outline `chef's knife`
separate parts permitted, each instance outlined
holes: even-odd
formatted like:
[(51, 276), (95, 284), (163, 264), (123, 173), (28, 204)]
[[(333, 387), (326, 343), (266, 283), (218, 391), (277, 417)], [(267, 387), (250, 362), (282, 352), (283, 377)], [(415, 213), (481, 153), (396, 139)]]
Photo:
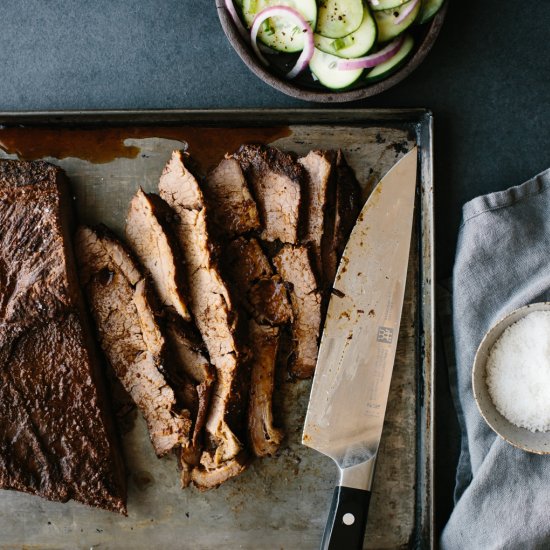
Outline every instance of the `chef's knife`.
[(302, 443), (332, 458), (340, 469), (340, 480), (335, 490), (321, 548), (325, 550), (353, 550), (362, 549), (376, 457), (381, 437), (397, 344), (407, 273), (415, 199), (418, 149), (414, 148), (395, 165), (378, 184), (363, 207), (342, 256), (331, 295), (306, 417)]

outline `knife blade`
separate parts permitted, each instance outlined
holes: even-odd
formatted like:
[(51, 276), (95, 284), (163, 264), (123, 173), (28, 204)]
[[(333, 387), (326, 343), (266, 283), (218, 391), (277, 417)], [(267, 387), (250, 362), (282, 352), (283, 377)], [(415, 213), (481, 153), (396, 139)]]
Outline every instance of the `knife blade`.
[(362, 209), (342, 256), (329, 303), (303, 432), (302, 443), (332, 458), (340, 470), (340, 479), (334, 493), (321, 548), (331, 550), (362, 548), (376, 458), (381, 437), (396, 351), (407, 273), (416, 192), (417, 148), (414, 148), (389, 170), (377, 185)]

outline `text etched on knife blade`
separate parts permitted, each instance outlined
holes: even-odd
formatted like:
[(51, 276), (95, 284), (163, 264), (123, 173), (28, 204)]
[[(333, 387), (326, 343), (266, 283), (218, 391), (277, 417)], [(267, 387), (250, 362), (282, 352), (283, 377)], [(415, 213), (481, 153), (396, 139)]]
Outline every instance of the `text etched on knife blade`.
[(393, 340), (393, 332), (394, 334), (393, 328), (381, 326), (378, 327), (377, 338), (377, 342), (391, 344)]

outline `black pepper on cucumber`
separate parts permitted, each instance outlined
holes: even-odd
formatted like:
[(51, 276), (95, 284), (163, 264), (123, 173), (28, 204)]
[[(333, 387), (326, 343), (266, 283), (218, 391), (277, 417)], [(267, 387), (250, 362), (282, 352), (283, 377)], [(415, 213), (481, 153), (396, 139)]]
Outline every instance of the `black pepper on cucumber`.
[(270, 54), (279, 53), (287, 54), (277, 58), (279, 67), (286, 59), (295, 64), (285, 77), (294, 78), (308, 69), (312, 78), (327, 88), (341, 90), (363, 82), (368, 84), (385, 78), (398, 69), (414, 50), (417, 31), (412, 28), (431, 20), (441, 8), (445, 0), (225, 0), (226, 6), (238, 31), (249, 42), (261, 62), (271, 66)]
[(336, 38), (328, 38), (317, 33), (314, 36), (315, 47), (323, 52), (343, 58), (352, 58), (359, 57), (368, 53), (373, 48), (376, 43), (378, 31), (375, 21), (368, 9), (363, 9), (363, 19), (358, 29), (344, 37)]
[[(258, 33), (258, 38), (267, 46), (277, 51), (284, 52), (293, 52), (302, 51), (304, 47), (304, 38), (300, 28), (296, 25), (296, 21), (291, 20), (287, 17), (270, 17), (265, 21)], [(251, 29), (256, 16), (265, 9), (276, 6), (286, 6), (294, 9), (303, 16), (303, 17), (312, 28), (316, 27), (318, 9), (316, 0), (242, 0), (241, 10), (246, 24)]]

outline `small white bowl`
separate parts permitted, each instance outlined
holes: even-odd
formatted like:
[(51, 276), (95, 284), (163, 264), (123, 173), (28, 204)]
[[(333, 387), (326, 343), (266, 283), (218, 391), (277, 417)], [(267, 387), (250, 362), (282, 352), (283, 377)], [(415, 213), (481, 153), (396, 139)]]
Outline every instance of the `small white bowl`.
[(496, 408), (490, 396), (486, 380), (486, 365), (490, 351), (497, 340), (507, 328), (530, 313), (537, 311), (550, 311), (550, 302), (542, 302), (528, 305), (520, 308), (507, 315), (493, 326), (484, 337), (477, 351), (474, 362), (472, 374), (472, 384), (474, 396), (480, 412), (487, 423), (498, 435), (512, 445), (532, 453), (541, 454), (550, 454), (550, 432), (532, 432), (528, 429), (516, 426), (504, 417)]

